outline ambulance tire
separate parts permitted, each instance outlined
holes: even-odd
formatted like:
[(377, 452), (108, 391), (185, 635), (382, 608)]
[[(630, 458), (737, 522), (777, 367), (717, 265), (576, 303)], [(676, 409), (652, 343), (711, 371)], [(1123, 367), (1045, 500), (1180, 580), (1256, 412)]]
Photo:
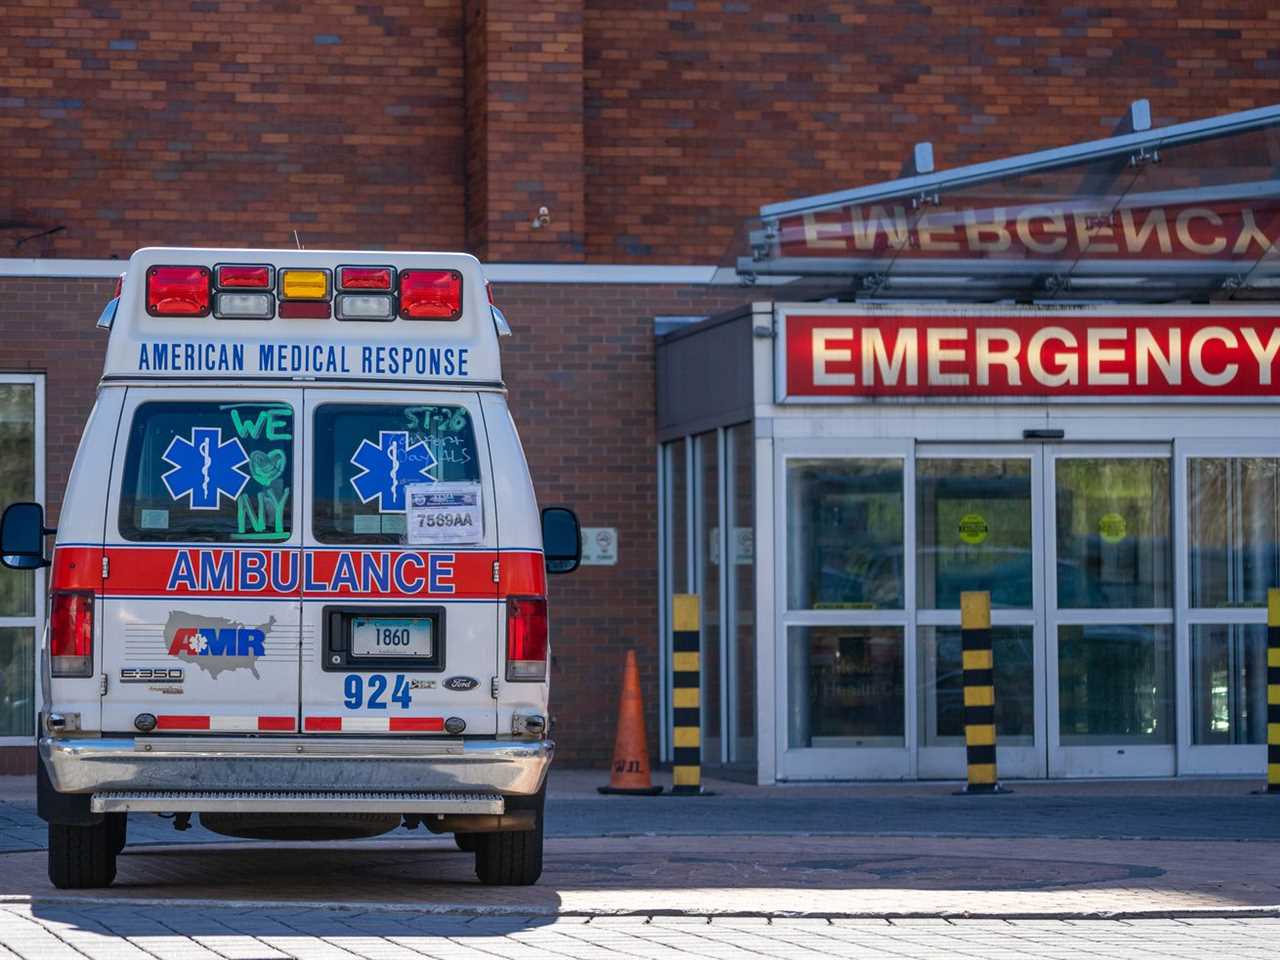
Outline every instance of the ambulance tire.
[(58, 889), (79, 889), (108, 887), (115, 878), (117, 853), (114, 845), (115, 837), (109, 820), (105, 818), (101, 823), (91, 826), (75, 826), (52, 823), (48, 824), (48, 872), (51, 883)]
[(111, 832), (111, 847), (117, 855), (122, 852), (127, 843), (127, 813), (109, 813), (104, 815)]
[(512, 886), (532, 885), (537, 882), (542, 872), (544, 828), (543, 819), (539, 816), (535, 829), (530, 831), (508, 831), (476, 835), (476, 874), (484, 885)]

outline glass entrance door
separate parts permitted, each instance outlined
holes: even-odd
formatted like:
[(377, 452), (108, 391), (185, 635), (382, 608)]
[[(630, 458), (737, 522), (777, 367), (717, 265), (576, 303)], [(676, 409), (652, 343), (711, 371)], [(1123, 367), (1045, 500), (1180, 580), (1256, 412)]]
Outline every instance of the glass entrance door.
[(1045, 447), (1044, 480), (1048, 553), (1053, 563), (1046, 577), (1047, 698), (1050, 776), (1168, 776), (1175, 772), (1174, 590), (1171, 452), (1168, 445), (1067, 445)]
[(1043, 661), (1043, 575), (1042, 460), (1039, 449), (1025, 445), (968, 446), (919, 446), (915, 458), (916, 656), (918, 667), (915, 703), (918, 717), (918, 775), (923, 778), (956, 778), (965, 776), (962, 673), (959, 605), (962, 591), (991, 591), (996, 698), (996, 722), (1001, 776), (1032, 778), (1046, 775), (1045, 730), (1036, 705), (1044, 702)]
[[(786, 563), (777, 583), (779, 696), (782, 702), (779, 775), (784, 779), (963, 778), (965, 769), (959, 599), (963, 590), (991, 591), (999, 774), (1006, 778), (1173, 775), (1175, 768), (1175, 604), (1172, 459), (1170, 445), (1068, 444), (911, 445), (897, 441), (848, 441), (782, 439), (775, 474), (777, 541), (785, 545)], [(1211, 638), (1205, 625), (1206, 698), (1225, 685), (1227, 692), (1213, 701), (1211, 723), (1252, 723), (1250, 637)], [(1272, 476), (1255, 463), (1252, 492)], [(1224, 677), (1234, 668), (1245, 678), (1233, 685)], [(1256, 613), (1231, 620), (1253, 624)]]

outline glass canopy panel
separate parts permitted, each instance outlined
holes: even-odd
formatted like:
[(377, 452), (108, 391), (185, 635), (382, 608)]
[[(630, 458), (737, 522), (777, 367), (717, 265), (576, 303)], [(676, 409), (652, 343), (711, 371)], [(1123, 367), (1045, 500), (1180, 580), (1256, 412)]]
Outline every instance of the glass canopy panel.
[(867, 297), (941, 297), (965, 299), (1166, 299), (1245, 296), (1280, 284), (1280, 256), (1273, 245), (1280, 240), (1280, 106), (1144, 132), (761, 208), (762, 217), (747, 224), (750, 256), (739, 258), (738, 270), (751, 277), (787, 275)]

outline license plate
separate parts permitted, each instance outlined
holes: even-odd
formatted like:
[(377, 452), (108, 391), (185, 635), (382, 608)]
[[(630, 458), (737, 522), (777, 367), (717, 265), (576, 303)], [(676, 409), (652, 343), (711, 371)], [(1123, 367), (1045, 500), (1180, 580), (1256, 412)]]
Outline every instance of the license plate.
[(355, 617), (352, 621), (351, 633), (352, 655), (358, 657), (431, 657), (434, 649), (433, 622), (430, 618), (371, 618)]

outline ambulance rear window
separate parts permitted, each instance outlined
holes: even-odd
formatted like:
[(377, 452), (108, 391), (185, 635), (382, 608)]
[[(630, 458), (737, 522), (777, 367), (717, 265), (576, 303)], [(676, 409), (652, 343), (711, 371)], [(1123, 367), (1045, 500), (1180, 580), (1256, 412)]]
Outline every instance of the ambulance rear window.
[(291, 535), (293, 468), (293, 408), (284, 402), (147, 402), (137, 408), (130, 433), (121, 490), (119, 520), (120, 534), (129, 541), (264, 542), (286, 541)]
[(449, 481), (480, 481), (480, 471), (471, 416), (464, 407), (450, 405), (324, 404), (315, 413), (315, 444), (313, 530), (315, 538), (322, 543), (405, 544), (405, 485)]

